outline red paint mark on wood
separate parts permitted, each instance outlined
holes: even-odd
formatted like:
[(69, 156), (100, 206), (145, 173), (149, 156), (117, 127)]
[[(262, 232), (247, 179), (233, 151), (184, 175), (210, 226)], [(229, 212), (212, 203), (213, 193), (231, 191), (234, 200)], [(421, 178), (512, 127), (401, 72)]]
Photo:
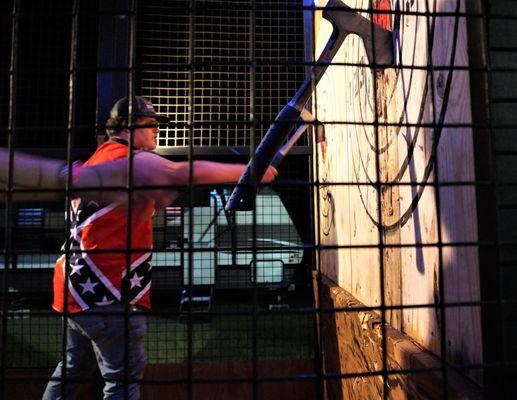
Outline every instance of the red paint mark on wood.
[[(373, 19), (374, 23), (388, 30), (392, 30), (392, 15), (389, 13), (374, 13)], [(391, 11), (390, 0), (373, 0), (373, 10), (387, 11)]]
[[(379, 119), (384, 120), (387, 118), (387, 111), (386, 96), (388, 81), (385, 71), (377, 70), (375, 75), (377, 80), (377, 91), (376, 96), (377, 114)], [(392, 14), (388, 13), (375, 13), (376, 10), (383, 11), (391, 11), (390, 0), (372, 0), (372, 5), (374, 12), (373, 19), (374, 23), (388, 30), (392, 30)]]

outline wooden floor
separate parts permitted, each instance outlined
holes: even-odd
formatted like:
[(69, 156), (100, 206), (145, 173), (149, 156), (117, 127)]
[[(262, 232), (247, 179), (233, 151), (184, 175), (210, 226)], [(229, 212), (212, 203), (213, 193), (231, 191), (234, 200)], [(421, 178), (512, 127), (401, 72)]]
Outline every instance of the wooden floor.
[[(317, 383), (312, 379), (296, 380), (300, 376), (315, 375), (314, 360), (270, 360), (258, 362), (258, 375), (262, 378), (268, 377), (282, 380), (266, 382), (259, 382), (258, 387), (258, 399), (263, 400), (275, 399), (286, 400), (313, 400), (318, 398)], [(188, 371), (186, 364), (154, 364), (147, 367), (144, 379), (154, 382), (141, 385), (142, 400), (163, 399), (188, 400), (188, 384), (171, 383), (170, 380), (186, 379)], [(7, 382), (7, 393), (6, 398), (20, 400), (40, 399), (51, 371), (43, 369), (32, 370), (24, 369), (8, 371), (7, 375), (8, 379), (14, 379)], [(235, 399), (242, 400), (253, 399), (253, 382), (221, 382), (219, 383), (196, 383), (193, 387), (193, 399), (206, 400), (218, 400)], [(197, 363), (193, 365), (192, 372), (193, 379), (244, 379), (253, 377), (253, 366), (251, 362), (243, 361), (238, 362), (204, 363)], [(90, 385), (83, 386), (77, 400), (93, 400), (102, 398), (100, 385)]]

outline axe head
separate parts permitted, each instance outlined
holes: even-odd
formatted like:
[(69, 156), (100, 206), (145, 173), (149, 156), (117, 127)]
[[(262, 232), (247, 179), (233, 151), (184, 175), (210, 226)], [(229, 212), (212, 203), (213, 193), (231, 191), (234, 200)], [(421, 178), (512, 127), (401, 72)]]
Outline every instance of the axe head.
[(376, 68), (385, 68), (393, 64), (393, 47), (392, 32), (381, 27), (352, 9), (341, 0), (329, 0), (323, 11), (323, 17), (332, 24), (335, 32), (339, 36), (344, 37), (351, 33), (360, 36), (364, 43), (369, 62)]

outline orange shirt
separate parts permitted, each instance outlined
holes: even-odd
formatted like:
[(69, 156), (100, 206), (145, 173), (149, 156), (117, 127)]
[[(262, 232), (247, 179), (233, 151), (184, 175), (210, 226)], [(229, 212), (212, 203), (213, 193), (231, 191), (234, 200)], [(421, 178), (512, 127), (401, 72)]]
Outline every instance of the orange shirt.
[[(131, 246), (126, 246), (128, 235), (127, 230), (128, 210), (126, 206), (112, 204), (100, 206), (91, 200), (87, 205), (80, 198), (72, 200), (70, 223), (70, 236), (63, 248), (69, 249), (68, 264), (68, 279), (66, 292), (64, 282), (66, 256), (61, 256), (56, 263), (54, 273), (54, 299), (53, 308), (59, 312), (64, 312), (66, 303), (68, 312), (73, 313), (83, 311), (95, 306), (101, 306), (123, 301), (123, 293), (128, 292), (130, 304), (150, 308), (152, 236), (152, 217), (154, 213), (154, 202), (133, 205), (131, 220)], [(128, 147), (121, 141), (109, 141), (100, 146), (84, 166), (97, 164), (128, 157)], [(126, 277), (127, 269), (127, 255), (129, 249), (130, 255), (129, 279)], [(121, 289), (124, 281), (126, 289)], [(65, 293), (67, 298), (65, 303)]]

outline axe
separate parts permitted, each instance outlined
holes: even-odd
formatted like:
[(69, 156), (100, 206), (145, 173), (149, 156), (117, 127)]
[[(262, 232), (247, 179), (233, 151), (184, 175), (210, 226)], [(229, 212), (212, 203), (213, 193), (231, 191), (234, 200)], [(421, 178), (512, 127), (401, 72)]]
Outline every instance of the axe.
[(345, 39), (350, 34), (356, 34), (362, 38), (370, 65), (375, 63), (374, 67), (384, 68), (393, 64), (393, 57), (392, 33), (369, 20), (354, 11), (340, 0), (329, 0), (323, 11), (323, 17), (331, 23), (333, 27), (332, 33), (317, 61), (312, 68), (311, 75), (307, 77), (291, 100), (278, 114), (260, 143), (233, 191), (225, 208), (230, 211), (248, 211), (253, 209), (257, 187), (268, 167), (272, 162), (291, 130), (298, 120), (315, 87), (323, 75)]

